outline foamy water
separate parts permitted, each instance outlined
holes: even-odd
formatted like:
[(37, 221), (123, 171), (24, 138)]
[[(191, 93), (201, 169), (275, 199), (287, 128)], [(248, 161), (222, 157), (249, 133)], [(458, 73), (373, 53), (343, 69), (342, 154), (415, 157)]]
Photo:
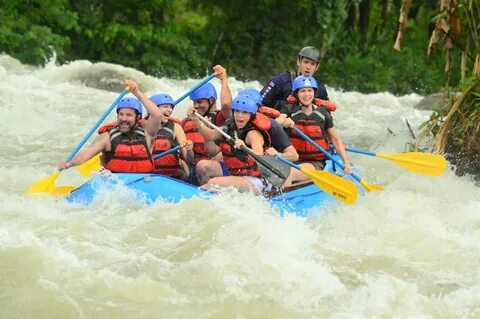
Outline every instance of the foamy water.
[[(413, 174), (384, 159), (350, 154), (366, 182), (384, 185), (388, 191), (371, 193), (359, 198), (354, 207), (335, 202), (328, 211), (316, 211), (311, 218), (304, 219), (290, 215), (282, 218), (262, 200), (250, 194), (226, 193), (208, 200), (194, 199), (174, 205), (164, 203), (148, 206), (137, 203), (127, 189), (103, 195), (90, 207), (73, 206), (60, 199), (51, 197), (37, 198), (26, 197), (22, 194), (33, 183), (52, 174), (57, 163), (69, 154), (121, 91), (120, 80), (132, 77), (146, 93), (167, 92), (177, 99), (200, 79), (182, 81), (151, 77), (133, 69), (111, 64), (76, 61), (64, 66), (48, 65), (44, 68), (28, 67), (5, 55), (0, 55), (0, 107), (3, 118), (0, 160), (0, 318), (222, 318), (425, 317), (480, 317), (480, 192), (469, 176), (458, 177), (448, 170), (441, 178)], [(365, 94), (337, 91), (329, 87), (329, 94), (339, 109), (334, 113), (337, 129), (347, 145), (387, 153), (401, 153), (411, 138), (405, 119), (415, 128), (429, 117), (429, 112), (416, 110), (412, 107), (422, 99), (416, 95), (397, 97), (387, 93)], [(73, 169), (61, 174), (55, 185), (79, 185), (86, 180)], [(246, 87), (261, 87), (260, 82), (245, 83), (230, 78), (233, 94)], [(180, 117), (189, 104), (188, 100), (178, 105), (175, 112)], [(215, 78), (211, 83), (219, 89), (220, 82)]]

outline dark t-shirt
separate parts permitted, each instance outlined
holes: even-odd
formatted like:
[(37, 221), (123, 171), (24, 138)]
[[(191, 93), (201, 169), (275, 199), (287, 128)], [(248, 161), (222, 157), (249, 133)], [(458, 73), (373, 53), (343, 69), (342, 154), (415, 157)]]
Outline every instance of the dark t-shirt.
[[(334, 127), (333, 119), (329, 111), (322, 107), (316, 107), (315, 111), (319, 112), (323, 116), (324, 120), (324, 125), (321, 129), (325, 131), (333, 127)], [(286, 104), (288, 105), (284, 105), (280, 111), (280, 113), (286, 114), (289, 118), (293, 114), (301, 110), (301, 106), (298, 104)]]
[[(288, 71), (287, 71), (269, 80), (261, 91), (263, 101), (262, 105), (274, 108), (278, 110), (282, 109), (281, 108), (280, 101), (286, 101), (287, 97), (291, 94), (292, 90), (292, 74)], [(325, 100), (329, 100), (328, 96), (327, 91), (323, 83), (322, 83), (315, 77), (319, 86), (315, 97)], [(295, 78), (297, 74), (293, 74), (293, 78)]]
[(288, 147), (292, 145), (290, 140), (288, 136), (282, 126), (273, 119), (270, 119), (271, 123), (271, 127), (270, 131), (272, 142), (272, 147), (278, 151), (278, 152), (282, 152)]

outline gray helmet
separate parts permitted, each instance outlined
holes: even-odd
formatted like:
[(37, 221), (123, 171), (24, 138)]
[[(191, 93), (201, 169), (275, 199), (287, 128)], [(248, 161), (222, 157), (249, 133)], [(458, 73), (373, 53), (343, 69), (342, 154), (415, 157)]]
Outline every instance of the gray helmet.
[(318, 63), (320, 58), (320, 54), (319, 50), (312, 46), (306, 46), (299, 51), (298, 57), (300, 60), (303, 56), (304, 57), (308, 58)]

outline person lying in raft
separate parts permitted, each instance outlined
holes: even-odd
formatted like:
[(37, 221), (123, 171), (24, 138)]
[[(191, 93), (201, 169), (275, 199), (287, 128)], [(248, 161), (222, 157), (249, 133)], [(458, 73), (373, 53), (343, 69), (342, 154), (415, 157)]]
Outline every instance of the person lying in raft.
[(200, 130), (206, 141), (214, 141), (218, 144), (218, 148), (221, 152), (223, 157), (223, 161), (214, 161), (217, 176), (210, 179), (206, 183), (202, 185), (202, 188), (211, 190), (218, 186), (232, 186), (236, 188), (240, 191), (252, 191), (256, 194), (271, 190), (272, 184), (262, 177), (262, 174), (253, 157), (241, 150), (243, 145), (248, 148), (258, 155), (264, 155), (264, 150), (269, 148), (271, 143), (267, 130), (270, 124), (270, 120), (266, 117), (257, 114), (257, 105), (256, 101), (248, 96), (238, 95), (232, 102), (231, 108), (233, 113), (233, 118), (227, 120), (223, 128), (227, 134), (234, 138), (235, 142), (234, 147), (224, 139), (220, 133), (214, 130)]
[[(243, 96), (254, 101), (257, 106), (257, 111), (256, 115), (257, 120), (266, 123), (266, 132), (272, 145), (263, 151), (265, 155), (274, 155), (279, 153), (290, 161), (298, 161), (298, 155), (283, 127), (272, 118), (281, 115), (277, 110), (261, 106), (261, 97), (259, 92), (254, 89), (244, 89), (239, 92), (238, 96)], [(196, 167), (196, 177), (200, 185), (207, 183), (212, 177), (220, 177), (225, 175), (223, 167), (221, 152), (214, 157), (199, 161)], [(210, 145), (207, 149), (213, 157), (219, 149), (213, 140), (216, 135), (215, 131), (207, 126), (197, 117), (193, 113), (193, 108), (188, 108), (187, 115), (193, 119), (192, 121), (198, 125), (198, 132), (203, 135), (206, 135), (208, 142), (204, 145)], [(278, 160), (274, 160), (274, 166), (283, 165)], [(275, 187), (282, 186), (276, 184), (280, 182), (276, 179)], [(268, 175), (272, 172), (263, 171)], [(288, 172), (283, 173), (288, 174)]]
[[(78, 152), (68, 164), (64, 160), (60, 162), (58, 166), (60, 170), (81, 164), (90, 159), (101, 152), (103, 153), (103, 163), (105, 168), (111, 172), (126, 173), (148, 173), (153, 171), (153, 165), (150, 152), (155, 135), (162, 126), (163, 123), (168, 121), (168, 116), (141, 92), (137, 84), (130, 80), (126, 80), (122, 84), (130, 87), (130, 91), (138, 98), (128, 97), (123, 98), (116, 106), (117, 118), (117, 122), (103, 133), (101, 139), (89, 147)], [(146, 124), (142, 124), (142, 102), (150, 114), (150, 119)]]
[(187, 180), (190, 174), (187, 162), (194, 162), (194, 154), (192, 141), (188, 140), (183, 129), (178, 120), (174, 119), (171, 115), (175, 106), (174, 102), (171, 96), (165, 93), (159, 93), (150, 97), (150, 100), (157, 106), (161, 113), (165, 115), (166, 120), (162, 121), (162, 127), (160, 127), (155, 135), (151, 150), (152, 158), (156, 155), (169, 150), (178, 145), (183, 145), (180, 151), (181, 159), (178, 152), (169, 154), (154, 160), (153, 172), (164, 175), (183, 180)]
[(291, 161), (296, 162), (299, 158), (298, 154), (291, 142), (288, 136), (282, 126), (275, 119), (280, 116), (280, 112), (270, 107), (262, 106), (262, 98), (258, 90), (251, 88), (247, 88), (249, 89), (244, 89), (239, 92), (239, 95), (243, 95), (248, 96), (255, 100), (258, 106), (257, 113), (261, 113), (269, 118), (271, 124), (268, 130), (269, 135), (271, 139), (271, 147), (264, 151), (264, 155), (270, 155), (281, 154), (285, 158)]
[[(292, 90), (294, 95), (298, 102), (294, 104), (287, 104), (280, 110), (281, 114), (276, 120), (288, 129), (288, 134), (292, 143), (299, 155), (298, 165), (313, 170), (323, 169), (326, 158), (324, 154), (315, 148), (312, 144), (301, 137), (296, 131), (290, 128), (294, 126), (316, 142), (319, 146), (328, 151), (330, 142), (334, 145), (335, 149), (341, 157), (345, 165), (345, 172), (349, 174), (353, 171), (341, 139), (334, 126), (333, 119), (328, 110), (314, 104), (315, 95), (318, 85), (314, 77), (308, 76), (299, 76), (294, 80)], [(292, 186), (292, 184), (305, 182), (311, 179), (299, 170), (292, 169), (289, 176), (285, 182), (284, 187)]]

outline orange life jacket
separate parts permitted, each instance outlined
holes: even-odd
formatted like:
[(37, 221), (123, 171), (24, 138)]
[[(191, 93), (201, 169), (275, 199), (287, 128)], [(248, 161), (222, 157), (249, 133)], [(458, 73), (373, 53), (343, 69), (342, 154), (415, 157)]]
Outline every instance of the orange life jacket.
[[(324, 99), (315, 98), (313, 102), (313, 104), (317, 105), (317, 106), (326, 108), (328, 111), (332, 112), (336, 111), (337, 108), (335, 104), (329, 101), (323, 100)], [(289, 95), (287, 98), (287, 102), (290, 104), (294, 104), (298, 102), (297, 97), (296, 99), (293, 95)]]
[[(219, 145), (223, 156), (223, 159), (232, 176), (250, 176), (259, 177), (261, 173), (254, 158), (240, 150), (236, 149), (225, 140), (222, 140)], [(245, 127), (241, 129), (237, 129), (234, 120), (227, 120), (224, 127), (226, 128), (227, 134), (238, 139), (239, 138), (244, 140), (250, 130), (258, 130), (264, 138), (264, 144), (263, 146), (264, 150), (268, 149), (271, 144), (271, 139), (268, 133), (271, 124), (270, 119), (258, 112), (255, 116), (254, 120)]]
[[(182, 128), (184, 129), (187, 140), (191, 140), (193, 143), (193, 148), (195, 163), (197, 163), (201, 160), (206, 159), (210, 159), (210, 157), (205, 146), (205, 140), (203, 136), (199, 133), (197, 128), (193, 121), (189, 118), (185, 118), (181, 123)], [(210, 113), (204, 116), (210, 120), (216, 116), (216, 113)]]
[[(152, 156), (153, 157), (157, 154), (159, 154), (172, 148), (177, 145), (174, 138), (174, 126), (177, 120), (173, 119), (169, 119), (169, 121), (160, 128), (157, 134), (153, 143)], [(180, 177), (180, 172), (179, 155), (177, 151), (176, 153), (169, 154), (154, 160), (154, 172), (160, 174), (172, 177)]]
[[(329, 141), (328, 134), (325, 127), (325, 118), (323, 114), (317, 110), (315, 110), (308, 116), (300, 110), (291, 115), (290, 118), (295, 122), (295, 126), (313, 140), (321, 147), (328, 151), (330, 142)], [(292, 144), (299, 154), (299, 161), (318, 160), (325, 160), (325, 155), (318, 150), (309, 142), (304, 139), (293, 130), (290, 130), (289, 135)]]
[(146, 142), (144, 129), (138, 126), (128, 133), (121, 133), (117, 126), (114, 126), (107, 130), (110, 135), (111, 147), (111, 151), (107, 151), (103, 153), (102, 160), (106, 168), (112, 172), (125, 173), (148, 173), (152, 171), (153, 166), (150, 154)]
[[(201, 160), (206, 159), (211, 159), (205, 146), (205, 140), (203, 136), (199, 133), (197, 128), (193, 121), (189, 118), (185, 118), (181, 123), (181, 125), (185, 132), (187, 140), (191, 140), (193, 143), (193, 148), (195, 163), (197, 163)], [(210, 113), (205, 116), (208, 120), (217, 126), (221, 126), (225, 123), (225, 119), (222, 112), (213, 112), (215, 113)]]
[(270, 118), (275, 119), (279, 117), (281, 113), (277, 110), (276, 109), (265, 106), (260, 106), (258, 110), (258, 112), (259, 112)]

